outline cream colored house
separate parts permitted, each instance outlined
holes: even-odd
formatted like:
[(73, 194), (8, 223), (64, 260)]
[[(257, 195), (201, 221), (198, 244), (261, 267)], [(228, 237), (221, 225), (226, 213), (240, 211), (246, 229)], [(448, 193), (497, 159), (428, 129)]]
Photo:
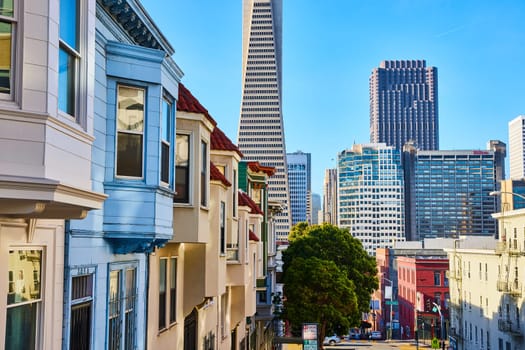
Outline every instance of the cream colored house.
[(525, 313), (523, 309), (525, 305), (523, 285), (525, 278), (525, 208), (492, 215), (498, 220), (500, 239), (491, 243), (478, 241), (474, 244), (463, 244), (459, 240), (454, 249), (446, 249), (449, 257), (450, 269), (449, 273), (451, 314), (450, 319), (449, 339), (452, 349), (470, 349), (517, 350), (525, 348)]
[(214, 120), (189, 90), (180, 84), (177, 105), (177, 134), (175, 168), (177, 193), (174, 200), (174, 238), (163, 247), (156, 249), (150, 257), (150, 273), (148, 301), (148, 348), (205, 349), (244, 349), (249, 344), (250, 322), (255, 314), (256, 277), (262, 272), (259, 238), (262, 214), (246, 203), (245, 195), (238, 192), (238, 164), (242, 156), (238, 149), (217, 126)]
[[(84, 20), (79, 20), (80, 16), (71, 16), (55, 1), (30, 0), (26, 1), (3, 1), (0, 9), (0, 272), (0, 349), (60, 349), (62, 345), (62, 331), (64, 272), (65, 219), (83, 219), (90, 210), (101, 208), (106, 196), (93, 190), (91, 178), (91, 155), (94, 138), (93, 121), (93, 107), (94, 85), (89, 77), (94, 75), (95, 32), (93, 25), (95, 21), (95, 1), (82, 2), (77, 10)], [(71, 36), (77, 39), (78, 53), (72, 57), (70, 51), (64, 50), (68, 40), (58, 28), (67, 19)], [(63, 75), (59, 68), (63, 57), (69, 57), (76, 68), (75, 74)]]

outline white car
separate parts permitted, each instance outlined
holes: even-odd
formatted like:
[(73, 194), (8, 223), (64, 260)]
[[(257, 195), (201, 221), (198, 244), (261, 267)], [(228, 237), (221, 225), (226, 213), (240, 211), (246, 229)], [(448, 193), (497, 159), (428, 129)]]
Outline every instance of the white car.
[(325, 337), (324, 341), (323, 342), (324, 345), (334, 345), (341, 342), (341, 338), (340, 337), (336, 335), (331, 335), (333, 336), (329, 336)]

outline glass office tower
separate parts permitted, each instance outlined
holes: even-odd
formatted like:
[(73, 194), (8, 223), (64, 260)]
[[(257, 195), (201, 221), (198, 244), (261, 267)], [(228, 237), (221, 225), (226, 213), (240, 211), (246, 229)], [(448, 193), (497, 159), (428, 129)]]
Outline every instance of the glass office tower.
[(406, 223), (407, 240), (421, 240), (427, 238), (443, 238), (458, 237), (462, 235), (495, 235), (497, 225), (491, 214), (497, 211), (497, 197), (490, 196), (490, 192), (497, 190), (499, 182), (504, 175), (500, 170), (505, 157), (500, 153), (506, 150), (501, 141), (491, 141), (493, 143), (498, 142), (499, 147), (494, 150), (460, 150), (418, 151), (414, 145), (405, 145), (403, 156), (405, 173), (407, 218)]
[(338, 227), (347, 228), (353, 236), (361, 241), (365, 250), (371, 255), (375, 255), (376, 248), (393, 248), (395, 241), (405, 241), (404, 228), (404, 188), (403, 171), (401, 165), (401, 152), (392, 147), (381, 144), (372, 144), (354, 145), (352, 149), (343, 151), (338, 154)]
[(290, 196), (291, 219), (292, 225), (302, 222), (312, 223), (311, 192), (311, 154), (299, 151), (287, 154), (288, 177)]

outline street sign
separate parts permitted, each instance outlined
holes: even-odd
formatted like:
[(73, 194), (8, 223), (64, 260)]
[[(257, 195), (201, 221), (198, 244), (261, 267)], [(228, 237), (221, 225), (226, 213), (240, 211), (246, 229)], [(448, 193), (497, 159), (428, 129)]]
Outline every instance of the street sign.
[(385, 301), (385, 304), (388, 305), (398, 305), (398, 302), (399, 301), (395, 300), (390, 301), (392, 300), (389, 300)]

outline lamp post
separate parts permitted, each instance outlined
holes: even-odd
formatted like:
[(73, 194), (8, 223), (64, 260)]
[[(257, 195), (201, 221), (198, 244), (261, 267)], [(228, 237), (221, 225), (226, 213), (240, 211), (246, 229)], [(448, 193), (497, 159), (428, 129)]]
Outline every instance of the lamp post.
[(390, 284), (391, 291), (390, 296), (390, 305), (389, 318), (390, 322), (388, 336), (387, 334), (387, 339), (392, 339), (392, 310), (393, 304), (392, 306), (393, 299), (392, 294), (393, 296), (393, 281), (385, 277), (381, 276), (382, 279), (388, 281)]
[(443, 350), (445, 349), (444, 330), (444, 323), (443, 314), (442, 314), (440, 305), (434, 302), (432, 302), (440, 317), (441, 331), (441, 336), (442, 348)]

